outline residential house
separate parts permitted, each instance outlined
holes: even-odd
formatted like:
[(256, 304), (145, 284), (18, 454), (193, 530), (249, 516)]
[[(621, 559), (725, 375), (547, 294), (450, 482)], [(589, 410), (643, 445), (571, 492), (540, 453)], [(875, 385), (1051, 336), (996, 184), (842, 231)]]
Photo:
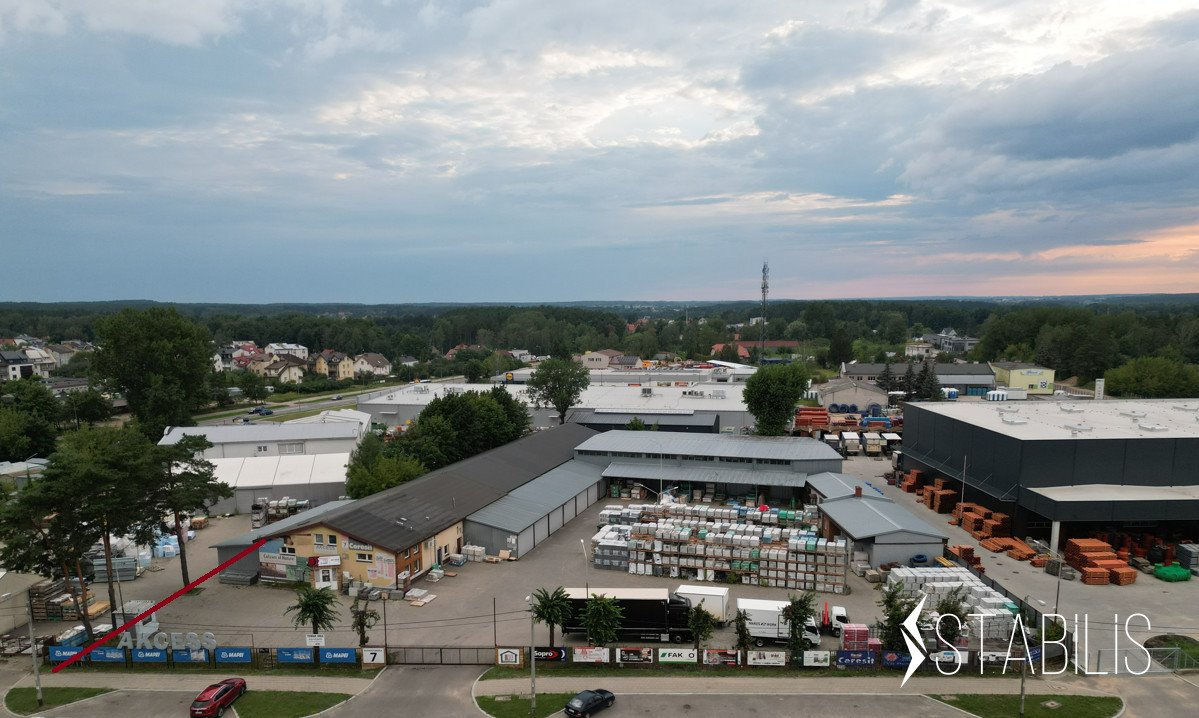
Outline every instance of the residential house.
[[(750, 358), (750, 354), (747, 348), (737, 343), (733, 343), (733, 346), (736, 348), (738, 359), (748, 360)], [(710, 354), (714, 357), (718, 357), (723, 351), (726, 345), (725, 343), (719, 343), (712, 346)]]
[(996, 387), (1003, 387), (1017, 389), (1025, 389), (1029, 395), (1052, 395), (1054, 391), (1055, 370), (1031, 363), (1011, 362), (991, 362), (990, 366), (994, 369)]
[(39, 366), (29, 360), (24, 350), (0, 351), (0, 378), (4, 381), (18, 380), (25, 378), (39, 378), (43, 376), (39, 371)]
[(260, 352), (249, 357), (249, 361), (246, 368), (251, 372), (260, 376), (266, 377), (266, 368), (272, 364), (275, 360), (272, 356)]
[(78, 351), (74, 347), (64, 344), (49, 344), (44, 348), (54, 362), (56, 368), (60, 368), (66, 365), (70, 360)]
[(278, 357), (289, 355), (301, 360), (307, 360), (309, 356), (309, 352), (308, 348), (302, 345), (291, 343), (271, 343), (267, 345), (265, 350), (267, 354)]
[(30, 345), (23, 349), (27, 360), (34, 366), (34, 371), (37, 376), (42, 378), (46, 378), (50, 376), (50, 372), (55, 369), (57, 365), (52, 355), (45, 349), (39, 346), (34, 346)]
[(487, 348), (477, 344), (468, 345), (463, 343), (460, 343), (446, 352), (445, 357), (448, 360), (454, 360), (456, 357), (459, 351), (466, 350), (472, 352), (487, 352)]
[(905, 346), (905, 357), (921, 360), (930, 357), (935, 356), (937, 352), (933, 344), (922, 340), (909, 342)]
[(386, 357), (378, 353), (363, 353), (354, 357), (354, 368), (355, 374), (363, 372), (372, 374), (376, 376), (387, 376), (391, 374), (392, 370), (392, 364)]
[(298, 383), (302, 381), (305, 372), (306, 362), (299, 358), (286, 354), (280, 356), (262, 369), (262, 377), (269, 379), (273, 379), (279, 383)]
[(971, 351), (981, 340), (977, 338), (961, 335), (951, 328), (946, 328), (937, 334), (926, 334), (921, 338), (926, 342), (931, 343), (938, 351), (963, 354)]
[(355, 378), (355, 364), (354, 359), (341, 352), (329, 349), (325, 349), (310, 359), (310, 372), (336, 380), (346, 380)]

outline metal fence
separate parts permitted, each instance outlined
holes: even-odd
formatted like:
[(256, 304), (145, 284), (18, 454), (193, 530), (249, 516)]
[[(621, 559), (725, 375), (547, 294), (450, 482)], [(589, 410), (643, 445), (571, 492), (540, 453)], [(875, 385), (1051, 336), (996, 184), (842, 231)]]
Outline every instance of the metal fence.
[(388, 649), (388, 664), (443, 665), (494, 665), (496, 661), (496, 647), (401, 647)]
[[(1182, 650), (1175, 647), (1155, 648), (1098, 649), (1096, 671), (1117, 674), (1138, 674), (1142, 673), (1157, 674), (1199, 669), (1199, 661)], [(1145, 653), (1149, 654), (1148, 660)]]

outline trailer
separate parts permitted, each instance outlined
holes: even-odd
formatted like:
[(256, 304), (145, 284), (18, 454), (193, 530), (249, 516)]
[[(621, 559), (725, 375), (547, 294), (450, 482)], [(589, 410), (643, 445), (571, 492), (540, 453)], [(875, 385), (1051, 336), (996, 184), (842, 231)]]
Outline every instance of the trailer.
[(864, 442), (865, 455), (870, 456), (878, 456), (882, 454), (884, 443), (881, 435), (876, 432), (867, 432), (862, 435)]
[(881, 435), (884, 442), (884, 452), (889, 455), (901, 447), (902, 441), (901, 435), (894, 433), (886, 432)]
[[(787, 643), (789, 639), (789, 624), (782, 611), (790, 604), (786, 601), (737, 598), (736, 604), (738, 612), (742, 611), (746, 612), (746, 625), (756, 646), (761, 647), (769, 643)], [(813, 648), (819, 645), (820, 637), (815, 618), (811, 617), (805, 625), (803, 633), (803, 641), (808, 648)]]
[(626, 588), (566, 588), (566, 592), (571, 606), (570, 617), (561, 627), (562, 635), (587, 632), (582, 620), (587, 602), (593, 595), (615, 600), (623, 612), (622, 626), (617, 630), (620, 640), (639, 641), (653, 641), (681, 643), (693, 641), (693, 634), (687, 621), (691, 603), (688, 599), (671, 593), (666, 589)]
[(823, 436), (823, 441), (839, 453), (843, 453), (843, 446), (839, 433), (830, 431)]
[(859, 434), (855, 432), (847, 431), (841, 433), (841, 439), (844, 449), (845, 454), (850, 455), (857, 455), (861, 453), (862, 448)]
[(702, 604), (703, 608), (713, 616), (718, 624), (723, 626), (734, 617), (730, 613), (729, 593), (730, 589), (726, 587), (707, 585), (680, 585), (675, 592), (677, 596), (688, 599), (693, 607)]

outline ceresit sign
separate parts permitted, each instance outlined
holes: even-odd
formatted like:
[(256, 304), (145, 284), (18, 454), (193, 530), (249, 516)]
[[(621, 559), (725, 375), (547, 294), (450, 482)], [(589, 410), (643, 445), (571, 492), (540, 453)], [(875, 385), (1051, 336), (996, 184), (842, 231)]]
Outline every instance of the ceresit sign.
[(152, 634), (135, 636), (128, 632), (124, 632), (118, 637), (117, 648), (124, 648), (150, 650), (187, 650), (198, 651), (204, 649), (215, 650), (217, 646), (216, 638), (212, 632), (206, 632), (199, 634), (191, 632), (159, 632)]

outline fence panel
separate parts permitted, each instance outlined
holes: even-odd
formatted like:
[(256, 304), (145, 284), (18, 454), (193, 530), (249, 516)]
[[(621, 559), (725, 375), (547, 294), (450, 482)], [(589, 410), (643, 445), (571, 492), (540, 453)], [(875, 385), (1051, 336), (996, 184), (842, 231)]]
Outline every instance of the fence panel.
[[(1180, 658), (1184, 656), (1179, 648), (1128, 648), (1126, 649), (1101, 649), (1097, 650), (1096, 670), (1129, 675), (1143, 671), (1150, 674), (1172, 673), (1187, 666), (1180, 666)], [(1146, 650), (1151, 655), (1147, 665), (1145, 654)]]
[(388, 653), (388, 663), (395, 664), (428, 665), (491, 665), (495, 663), (495, 647), (459, 647), (455, 646), (437, 647), (405, 647), (391, 648)]

